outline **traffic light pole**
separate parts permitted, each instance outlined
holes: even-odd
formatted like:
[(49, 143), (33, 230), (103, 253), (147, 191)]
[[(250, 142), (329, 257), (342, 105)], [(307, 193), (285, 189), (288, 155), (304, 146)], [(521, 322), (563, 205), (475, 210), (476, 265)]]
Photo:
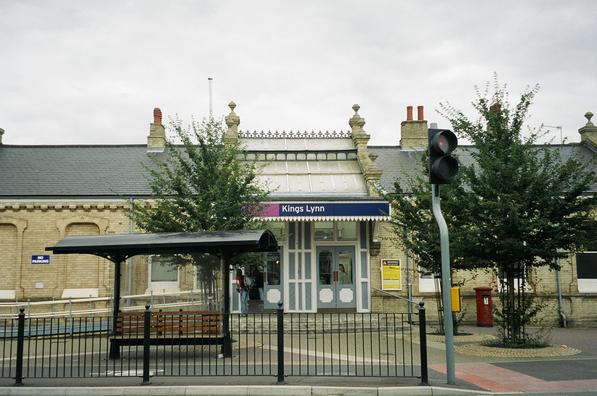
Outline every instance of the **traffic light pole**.
[(447, 378), (447, 384), (455, 384), (455, 367), (452, 311), (450, 291), (451, 290), (449, 252), (449, 236), (446, 222), (441, 211), (440, 202), (440, 189), (438, 184), (432, 184), (432, 210), (440, 231), (441, 263), (441, 277), (442, 295), (446, 356)]

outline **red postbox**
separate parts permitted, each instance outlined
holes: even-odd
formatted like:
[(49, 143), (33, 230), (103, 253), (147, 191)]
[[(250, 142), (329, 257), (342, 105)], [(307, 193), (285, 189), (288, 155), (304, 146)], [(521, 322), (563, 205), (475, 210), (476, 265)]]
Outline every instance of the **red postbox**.
[(477, 327), (493, 327), (492, 302), (492, 288), (488, 287), (479, 287), (474, 289), (476, 293), (477, 322)]

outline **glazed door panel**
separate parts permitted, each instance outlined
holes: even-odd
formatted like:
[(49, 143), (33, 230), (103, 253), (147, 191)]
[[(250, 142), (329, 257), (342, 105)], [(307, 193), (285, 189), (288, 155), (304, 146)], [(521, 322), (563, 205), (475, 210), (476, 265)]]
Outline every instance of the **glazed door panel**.
[(317, 261), (318, 281), (317, 292), (318, 308), (356, 308), (355, 280), (355, 255), (353, 246), (329, 247), (321, 246), (317, 248)]
[(263, 300), (264, 308), (269, 310), (278, 308), (278, 302), (283, 301), (283, 248), (280, 246), (278, 252), (265, 253), (265, 263), (264, 267), (265, 271), (264, 281)]

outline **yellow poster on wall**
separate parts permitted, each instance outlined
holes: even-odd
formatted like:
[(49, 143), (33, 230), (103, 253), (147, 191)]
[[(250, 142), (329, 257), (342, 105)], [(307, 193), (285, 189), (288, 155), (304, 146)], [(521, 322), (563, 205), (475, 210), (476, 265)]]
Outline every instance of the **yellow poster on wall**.
[(382, 290), (401, 290), (401, 267), (399, 259), (381, 259), (381, 266)]

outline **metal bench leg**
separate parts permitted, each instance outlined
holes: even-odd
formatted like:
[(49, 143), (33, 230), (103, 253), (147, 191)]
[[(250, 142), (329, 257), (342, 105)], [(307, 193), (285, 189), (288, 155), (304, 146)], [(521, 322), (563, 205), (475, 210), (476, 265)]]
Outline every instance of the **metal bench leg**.
[(223, 339), (222, 345), (222, 349), (221, 349), (223, 357), (232, 357), (232, 341), (231, 337), (230, 332), (225, 332)]
[(120, 345), (114, 340), (110, 340), (109, 359), (119, 359), (120, 357)]

